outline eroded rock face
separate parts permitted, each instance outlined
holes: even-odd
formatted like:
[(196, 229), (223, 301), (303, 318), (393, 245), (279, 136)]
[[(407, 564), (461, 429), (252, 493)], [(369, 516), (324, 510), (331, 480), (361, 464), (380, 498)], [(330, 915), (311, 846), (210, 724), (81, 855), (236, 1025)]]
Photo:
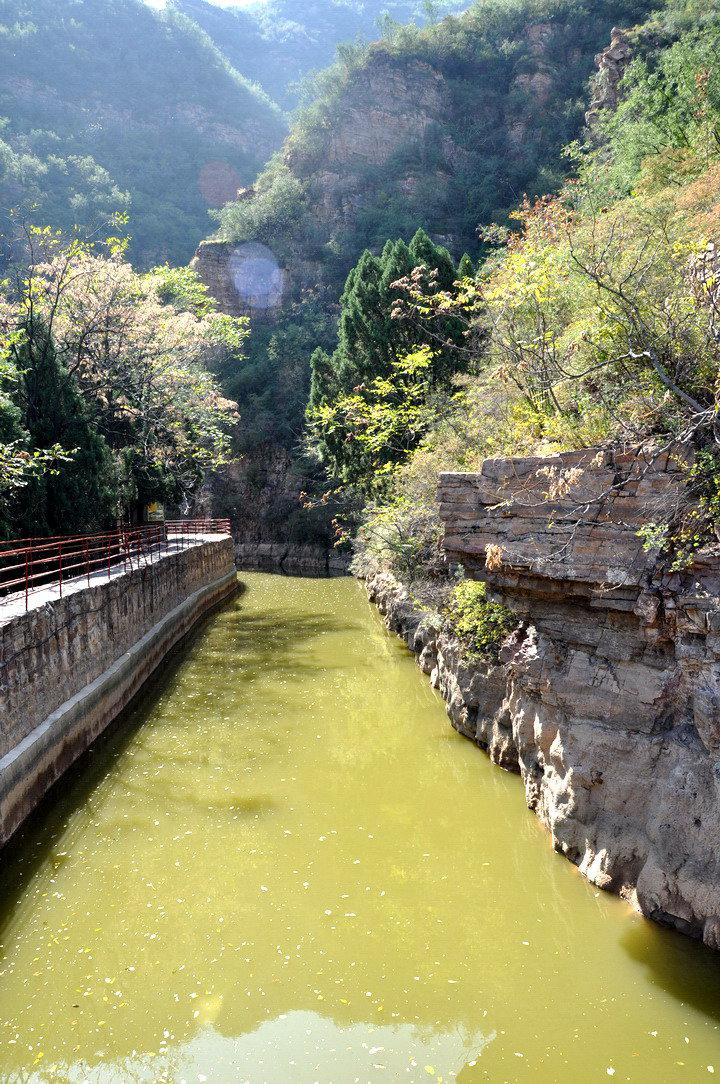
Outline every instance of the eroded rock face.
[(287, 271), (283, 269), (268, 246), (254, 243), (232, 243), (223, 241), (209, 240), (201, 243), (190, 265), (207, 288), (222, 312), (234, 316), (251, 316), (256, 320), (270, 320), (277, 316), (287, 296), (290, 284)]
[(290, 576), (311, 577), (331, 577), (348, 575), (349, 558), (319, 544), (309, 544), (274, 542), (246, 543), (239, 542), (235, 546), (236, 565), (240, 571), (252, 570), (276, 573)]
[[(329, 239), (343, 234), (365, 207), (373, 204), (376, 198), (375, 183), (368, 181), (368, 170), (382, 169), (404, 149), (420, 147), (432, 126), (440, 130), (446, 121), (450, 106), (444, 77), (430, 65), (421, 61), (401, 62), (378, 50), (347, 86), (332, 122), (322, 130), (322, 138), (306, 146), (289, 139), (282, 153), (285, 164), (307, 188), (310, 205), (320, 231)], [(264, 246), (211, 239), (200, 245), (191, 264), (225, 313), (272, 320), (291, 296), (317, 286), (325, 271), (321, 261), (304, 256), (305, 243), (284, 250), (282, 265), (270, 250), (255, 252)], [(444, 163), (436, 178), (441, 189), (450, 183), (453, 171), (468, 161), (467, 152), (447, 135), (442, 143)], [(421, 176), (413, 173), (395, 182), (398, 192), (410, 197)], [(255, 199), (257, 192), (251, 187), (239, 190), (238, 201)]]
[(345, 96), (340, 114), (327, 132), (327, 138), (319, 155), (315, 149), (298, 151), (292, 145), (287, 156), (289, 166), (302, 176), (308, 175), (322, 160), (330, 171), (339, 166), (341, 175), (346, 175), (348, 166), (354, 166), (354, 173), (369, 165), (380, 166), (397, 153), (397, 148), (408, 142), (417, 142), (433, 122), (441, 120), (446, 103), (443, 77), (429, 65), (421, 61), (403, 62), (379, 52), (370, 57), (368, 63), (352, 82), (352, 92)]
[(631, 42), (626, 31), (619, 28), (612, 28), (610, 45), (596, 57), (597, 73), (593, 82), (593, 93), (590, 107), (585, 116), (586, 124), (591, 131), (603, 112), (616, 110), (620, 101), (620, 85), (632, 58), (633, 50)]
[[(443, 475), (440, 490), (448, 556), (487, 583), (490, 594), (518, 613), (518, 627), (501, 648), (499, 667), (466, 663), (458, 644), (439, 629), (429, 632), (416, 614), (408, 624), (408, 597), (384, 574), (371, 576), (369, 592), (408, 640), (445, 699), (453, 726), (487, 750), (494, 762), (521, 773), (528, 803), (549, 829), (555, 848), (574, 862), (591, 882), (624, 896), (645, 915), (720, 947), (720, 554), (704, 550), (687, 573), (670, 573), (640, 545), (636, 529), (682, 501), (682, 474), (677, 458), (632, 452), (572, 453), (550, 459), (487, 460), (479, 475)], [(485, 568), (485, 549), (495, 546), (502, 552), (491, 551), (491, 569)]]

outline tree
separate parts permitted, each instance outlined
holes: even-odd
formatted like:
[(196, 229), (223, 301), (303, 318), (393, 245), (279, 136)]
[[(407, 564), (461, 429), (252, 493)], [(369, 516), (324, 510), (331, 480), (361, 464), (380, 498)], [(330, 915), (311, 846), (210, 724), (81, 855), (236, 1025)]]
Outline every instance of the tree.
[(311, 361), (311, 407), (329, 401), (340, 392), (349, 393), (357, 386), (390, 373), (393, 364), (416, 346), (426, 344), (433, 349), (432, 379), (447, 380), (457, 366), (457, 353), (448, 350), (448, 343), (460, 343), (463, 329), (459, 321), (452, 316), (444, 317), (434, 326), (398, 318), (398, 305), (404, 294), (404, 283), (418, 266), (437, 288), (450, 289), (455, 279), (455, 267), (447, 249), (434, 244), (424, 230), (418, 230), (408, 247), (403, 240), (387, 241), (379, 258), (366, 249), (348, 276), (341, 300), (341, 312), (337, 347), (331, 358), (324, 352), (314, 355)]
[(88, 527), (130, 508), (134, 500), (180, 500), (192, 492), (207, 472), (227, 462), (231, 432), (237, 417), (237, 405), (222, 396), (211, 370), (239, 363), (248, 321), (219, 315), (190, 271), (175, 274), (164, 268), (142, 277), (123, 260), (124, 241), (112, 237), (102, 246), (90, 246), (47, 229), (29, 231), (29, 265), (16, 281), (14, 298), (5, 297), (0, 304), (0, 330), (4, 362), (20, 375), (12, 398), (21, 412), (26, 450), (52, 448), (57, 441), (76, 450), (71, 463), (61, 468), (51, 493), (38, 484), (29, 492), (35, 503), (25, 518), (37, 517), (39, 528), (66, 531), (76, 526)]
[(474, 277), (475, 271), (473, 262), (468, 253), (464, 253), (459, 262), (457, 276), (460, 280)]
[(344, 487), (352, 487), (365, 496), (381, 491), (438, 419), (448, 397), (435, 391), (432, 385), (433, 353), (426, 346), (392, 361), (388, 375), (376, 377), (352, 391), (338, 396), (333, 402), (324, 402), (309, 414), (310, 444), (319, 450), (329, 475)]
[(120, 478), (108, 444), (93, 425), (87, 405), (59, 359), (50, 337), (45, 333), (44, 340), (33, 350), (28, 340), (21, 348), (18, 359), (21, 375), (20, 397), (30, 446), (45, 455), (60, 447), (68, 450), (69, 458), (53, 476), (44, 471), (31, 478), (17, 498), (15, 516), (23, 533), (35, 535), (73, 533), (103, 528), (116, 522), (121, 504)]

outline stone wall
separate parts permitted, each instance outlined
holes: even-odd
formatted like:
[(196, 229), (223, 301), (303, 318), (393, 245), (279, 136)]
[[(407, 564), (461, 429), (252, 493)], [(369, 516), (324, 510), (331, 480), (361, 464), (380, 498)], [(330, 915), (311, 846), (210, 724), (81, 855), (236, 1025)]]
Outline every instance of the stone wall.
[(418, 613), (405, 589), (381, 571), (369, 577), (370, 594), (386, 614), (389, 626), (405, 636), (446, 701), (453, 726), (487, 751), (496, 764), (521, 773), (528, 803), (550, 830), (553, 845), (598, 886), (621, 894), (645, 915), (720, 948), (720, 614), (720, 553), (714, 548), (702, 551), (687, 572), (673, 572), (639, 543), (637, 528), (676, 508), (684, 498), (679, 458), (637, 451), (572, 453), (547, 459), (487, 460), (479, 474), (442, 475), (440, 493), (448, 557), (488, 585), (489, 595), (517, 612), (518, 628), (503, 644), (497, 666), (467, 659), (456, 640), (436, 622)]
[(320, 545), (277, 542), (262, 542), (260, 543), (237, 543), (235, 548), (237, 568), (241, 570), (252, 570), (278, 573), (291, 576), (318, 577), (329, 577), (349, 575), (349, 557)]
[(172, 648), (201, 617), (237, 590), (232, 539), (219, 537), (163, 557), (150, 567), (133, 570), (35, 608), (0, 625), (0, 843), (5, 841), (53, 783), (127, 705)]

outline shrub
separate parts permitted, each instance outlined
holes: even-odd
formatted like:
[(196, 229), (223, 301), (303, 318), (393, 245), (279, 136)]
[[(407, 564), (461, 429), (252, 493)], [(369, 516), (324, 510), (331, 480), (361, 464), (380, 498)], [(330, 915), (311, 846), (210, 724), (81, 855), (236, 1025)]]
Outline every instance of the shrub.
[(488, 601), (485, 583), (471, 580), (462, 580), (454, 589), (448, 606), (447, 615), (449, 626), (470, 656), (496, 662), (501, 644), (517, 624), (517, 618), (511, 611), (502, 605)]

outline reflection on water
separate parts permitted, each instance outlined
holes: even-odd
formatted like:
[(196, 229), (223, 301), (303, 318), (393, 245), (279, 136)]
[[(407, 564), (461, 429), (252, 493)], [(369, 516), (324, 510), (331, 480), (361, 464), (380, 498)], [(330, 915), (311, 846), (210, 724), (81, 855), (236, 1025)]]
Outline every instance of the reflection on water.
[(212, 622), (118, 735), (108, 742), (5, 856), (0, 899), (0, 1078), (4, 1081), (172, 1081), (329, 1082), (607, 1079), (642, 1081), (699, 1080), (720, 1069), (720, 962), (691, 943), (641, 920), (619, 901), (600, 894), (550, 849), (542, 830), (525, 808), (520, 781), (493, 768), (483, 754), (452, 733), (439, 701), (400, 642), (387, 634), (353, 581), (304, 581), (252, 575), (247, 593)]
[[(187, 1083), (205, 1078), (247, 1083), (262, 1080), (292, 1081), (296, 1084), (313, 1084), (319, 1080), (370, 1079), (382, 1072), (387, 1080), (403, 1080), (418, 1073), (435, 1077), (435, 1065), (452, 1066), (450, 1078), (469, 1061), (477, 1058), (488, 1040), (481, 1034), (469, 1037), (461, 1032), (427, 1032), (406, 1024), (376, 1027), (369, 1042), (367, 1027), (361, 1024), (339, 1027), (332, 1019), (310, 1011), (282, 1013), (274, 1020), (263, 1023), (253, 1032), (233, 1037), (223, 1036), (211, 1023), (201, 1027), (191, 1040), (181, 1045), (168, 1044), (157, 1054), (140, 1055), (134, 1052), (125, 1060), (94, 1067), (84, 1063), (56, 1067), (65, 1079), (78, 1083), (173, 1080)], [(338, 1063), (346, 1065), (355, 1076), (338, 1077)], [(45, 1078), (38, 1072), (28, 1079), (39, 1084)]]

